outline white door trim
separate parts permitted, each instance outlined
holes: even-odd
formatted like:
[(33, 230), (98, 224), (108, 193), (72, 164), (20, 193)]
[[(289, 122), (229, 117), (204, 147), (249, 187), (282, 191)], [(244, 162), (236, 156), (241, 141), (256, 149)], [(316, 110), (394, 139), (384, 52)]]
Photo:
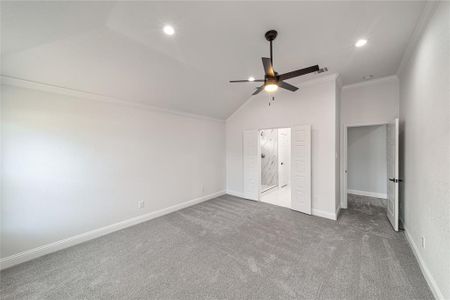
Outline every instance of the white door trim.
[(347, 154), (348, 150), (348, 128), (354, 127), (377, 126), (386, 125), (389, 123), (383, 122), (365, 122), (361, 123), (351, 123), (343, 124), (341, 133), (343, 138), (342, 143), (341, 164), (340, 162), (341, 168), (340, 172), (341, 194), (341, 209), (347, 209), (348, 205), (347, 196), (348, 192), (347, 175), (348, 158)]

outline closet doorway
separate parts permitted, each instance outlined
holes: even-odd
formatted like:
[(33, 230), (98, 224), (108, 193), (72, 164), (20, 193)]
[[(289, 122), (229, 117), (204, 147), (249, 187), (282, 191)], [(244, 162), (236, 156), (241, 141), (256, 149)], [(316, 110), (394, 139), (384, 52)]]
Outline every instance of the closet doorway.
[[(290, 208), (303, 213), (310, 214), (312, 210), (311, 191), (311, 125), (296, 125), (289, 128), (285, 127), (269, 129), (258, 129), (244, 130), (243, 135), (243, 198), (251, 200), (260, 201)], [(265, 143), (268, 136), (272, 136), (272, 141), (268, 144), (261, 147), (261, 143)], [(271, 167), (268, 171), (263, 170), (266, 165)]]
[(261, 190), (260, 200), (263, 202), (269, 203), (280, 206), (291, 208), (291, 193), (290, 176), (291, 154), (291, 128), (275, 128), (271, 129), (259, 130), (260, 142), (261, 164)]

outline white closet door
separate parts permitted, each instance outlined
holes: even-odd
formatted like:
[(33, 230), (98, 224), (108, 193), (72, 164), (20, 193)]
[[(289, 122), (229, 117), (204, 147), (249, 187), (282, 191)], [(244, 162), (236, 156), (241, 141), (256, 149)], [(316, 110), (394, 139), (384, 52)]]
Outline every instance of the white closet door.
[(248, 131), (244, 131), (243, 136), (243, 142), (244, 184), (244, 197), (248, 199), (255, 200), (259, 200), (260, 189), (261, 167), (259, 135), (259, 130), (250, 130)]
[(302, 125), (300, 126), (293, 126), (291, 133), (291, 208), (298, 211), (308, 214), (311, 214), (311, 175), (312, 177), (311, 168), (311, 125)]
[(278, 168), (279, 172), (279, 187), (283, 187), (287, 185), (289, 180), (289, 168), (290, 160), (289, 162), (290, 142), (290, 134), (289, 136), (290, 129), (282, 128), (284, 129), (278, 129), (278, 156), (279, 164)]
[(398, 231), (399, 207), (399, 119), (395, 119), (392, 123), (388, 124), (387, 131), (387, 162), (388, 184), (387, 192), (388, 196), (387, 207), (387, 216), (395, 231)]

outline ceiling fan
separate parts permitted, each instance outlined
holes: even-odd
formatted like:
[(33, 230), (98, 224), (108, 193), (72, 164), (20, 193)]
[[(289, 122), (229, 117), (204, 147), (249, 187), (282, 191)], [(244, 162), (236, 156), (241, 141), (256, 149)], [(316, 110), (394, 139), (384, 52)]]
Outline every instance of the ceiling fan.
[(290, 91), (295, 92), (298, 88), (284, 81), (284, 80), (304, 75), (315, 72), (320, 73), (327, 71), (327, 68), (321, 68), (317, 65), (315, 65), (305, 68), (293, 71), (279, 75), (273, 68), (273, 56), (272, 41), (276, 38), (278, 33), (274, 30), (271, 30), (265, 33), (266, 40), (270, 42), (270, 58), (262, 57), (262, 61), (265, 73), (264, 79), (255, 79), (251, 78), (247, 80), (234, 80), (229, 83), (255, 82), (263, 82), (263, 85), (256, 88), (256, 91), (251, 95), (255, 95), (259, 93), (263, 90), (268, 92), (272, 92), (277, 91), (278, 87), (286, 89)]

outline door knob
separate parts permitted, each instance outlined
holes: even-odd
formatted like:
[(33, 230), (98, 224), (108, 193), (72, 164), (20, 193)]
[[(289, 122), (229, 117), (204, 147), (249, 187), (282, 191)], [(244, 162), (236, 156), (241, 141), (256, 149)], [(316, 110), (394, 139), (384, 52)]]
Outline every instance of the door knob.
[(389, 178), (389, 181), (391, 181), (395, 183), (401, 182), (403, 180), (394, 178)]

